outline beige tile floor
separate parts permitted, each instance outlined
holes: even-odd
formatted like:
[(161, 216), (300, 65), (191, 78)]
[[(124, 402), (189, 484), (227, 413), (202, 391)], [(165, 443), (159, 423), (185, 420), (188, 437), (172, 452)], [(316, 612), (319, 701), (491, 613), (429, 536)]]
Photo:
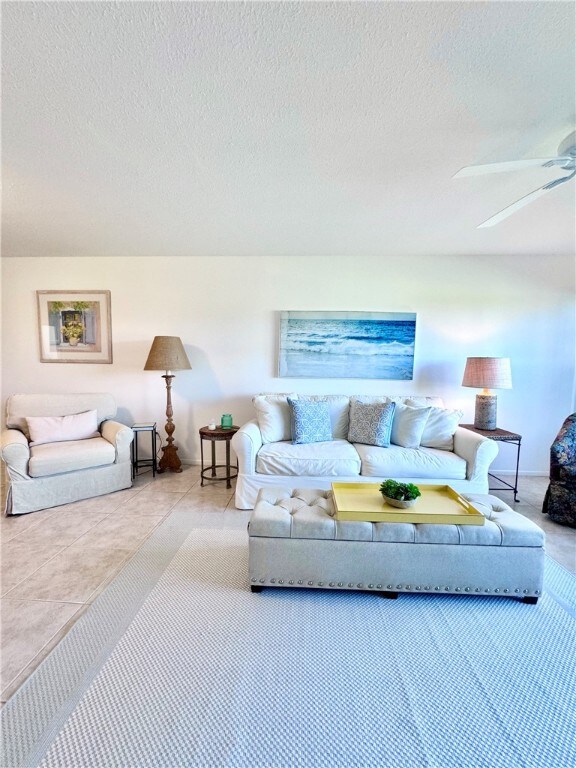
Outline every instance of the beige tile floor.
[[(2, 621), (0, 701), (5, 702), (26, 679), (163, 519), (175, 509), (188, 510), (195, 527), (245, 527), (250, 514), (234, 508), (233, 490), (226, 490), (223, 482), (200, 487), (199, 467), (185, 467), (183, 473), (152, 476), (149, 472), (138, 477), (132, 489), (28, 515), (0, 519), (0, 542), (2, 556), (0, 578), (0, 608)], [(524, 478), (520, 479), (519, 503), (513, 504), (511, 492), (495, 493), (521, 513), (532, 519), (547, 532), (547, 553), (576, 574), (576, 530), (557, 525), (541, 514), (542, 500), (548, 483), (547, 478)]]

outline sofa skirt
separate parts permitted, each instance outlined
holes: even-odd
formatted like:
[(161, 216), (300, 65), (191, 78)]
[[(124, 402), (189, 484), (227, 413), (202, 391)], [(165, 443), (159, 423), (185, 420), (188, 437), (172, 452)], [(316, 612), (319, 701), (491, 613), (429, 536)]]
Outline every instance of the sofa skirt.
[(40, 478), (22, 479), (11, 479), (6, 501), (5, 515), (18, 515), (62, 505), (128, 488), (132, 486), (131, 463), (127, 462)]

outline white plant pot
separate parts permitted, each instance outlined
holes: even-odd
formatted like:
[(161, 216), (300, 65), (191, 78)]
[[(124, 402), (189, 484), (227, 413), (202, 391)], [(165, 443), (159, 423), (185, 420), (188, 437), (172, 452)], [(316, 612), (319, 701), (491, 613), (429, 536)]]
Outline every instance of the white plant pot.
[(418, 499), (409, 500), (405, 501), (403, 500), (399, 500), (383, 496), (386, 503), (393, 507), (404, 509), (410, 508), (414, 506), (417, 500)]

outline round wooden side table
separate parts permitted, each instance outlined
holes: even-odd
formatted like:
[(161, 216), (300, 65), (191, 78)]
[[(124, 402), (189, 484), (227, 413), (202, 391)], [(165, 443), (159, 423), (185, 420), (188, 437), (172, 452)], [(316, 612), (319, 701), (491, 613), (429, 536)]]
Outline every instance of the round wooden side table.
[[(206, 426), (199, 429), (201, 453), (201, 486), (204, 486), (204, 480), (213, 481), (219, 481), (226, 480), (226, 488), (231, 489), (231, 480), (237, 477), (238, 473), (238, 464), (231, 466), (230, 449), (230, 442), (233, 435), (238, 431), (239, 427), (235, 426), (228, 428), (223, 428), (219, 426), (214, 429), (210, 429)], [(226, 441), (226, 464), (216, 464), (216, 442)], [(211, 464), (205, 468), (203, 450), (204, 440), (211, 442)], [(218, 476), (217, 469), (225, 469), (227, 474)]]

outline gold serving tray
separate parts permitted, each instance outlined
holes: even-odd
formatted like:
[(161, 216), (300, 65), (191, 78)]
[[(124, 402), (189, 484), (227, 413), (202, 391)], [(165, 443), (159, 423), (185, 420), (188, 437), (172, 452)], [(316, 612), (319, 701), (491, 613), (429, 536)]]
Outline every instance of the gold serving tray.
[(421, 496), (413, 507), (404, 510), (394, 508), (386, 504), (379, 490), (380, 483), (332, 483), (332, 487), (337, 520), (379, 522), (391, 522), (464, 525), (484, 525), (485, 517), (472, 504), (461, 496), (449, 485), (420, 485)]

